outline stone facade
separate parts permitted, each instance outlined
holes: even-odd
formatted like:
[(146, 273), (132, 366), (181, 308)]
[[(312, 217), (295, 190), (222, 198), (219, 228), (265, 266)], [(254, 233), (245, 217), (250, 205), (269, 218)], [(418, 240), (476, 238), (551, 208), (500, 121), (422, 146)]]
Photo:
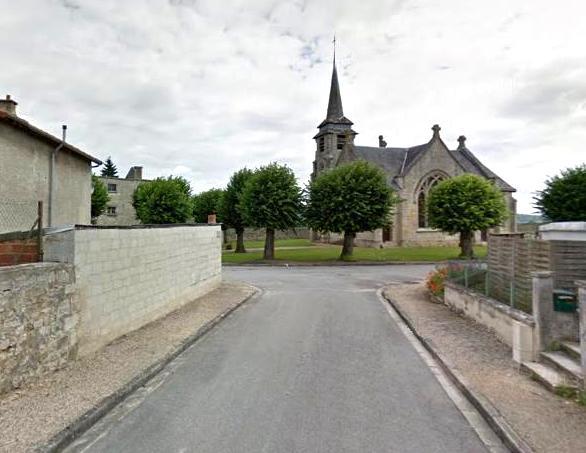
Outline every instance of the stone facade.
[(79, 335), (79, 354), (85, 355), (95, 351), (118, 337), (138, 328), (163, 316), (217, 287), (221, 281), (221, 245), (222, 237), (220, 225), (197, 225), (179, 226), (170, 225), (155, 227), (81, 227), (47, 235), (45, 239), (45, 260), (64, 262), (75, 265), (77, 286), (81, 303), (81, 321)]
[[(10, 210), (10, 216), (6, 213), (0, 217), (0, 233), (11, 231), (30, 230), (36, 218), (36, 201), (44, 201), (44, 226), (70, 224), (90, 224), (91, 184), (91, 164), (101, 162), (63, 141), (33, 126), (16, 115), (16, 103), (10, 99), (0, 100), (0, 210)], [(52, 156), (55, 155), (53, 170), (53, 197), (50, 196)], [(23, 202), (31, 209), (23, 209)]]
[(75, 277), (72, 265), (55, 263), (36, 263), (0, 268), (0, 393), (16, 388), (42, 374), (59, 369), (76, 356), (77, 346), (77, 330), (79, 322), (79, 302), (75, 289)]
[(134, 166), (129, 171), (125, 178), (111, 177), (104, 177), (100, 176), (99, 179), (106, 185), (110, 199), (107, 205), (106, 211), (96, 219), (96, 225), (133, 225), (141, 223), (136, 217), (135, 209), (132, 204), (134, 192), (138, 185), (146, 180), (142, 179), (142, 167)]
[[(328, 109), (326, 119), (318, 126), (319, 132), (315, 137), (316, 147), (312, 178), (329, 169), (357, 160), (366, 160), (380, 167), (386, 173), (388, 183), (397, 193), (401, 201), (397, 206), (392, 227), (371, 232), (364, 232), (357, 234), (355, 244), (365, 246), (440, 245), (458, 243), (458, 236), (448, 235), (427, 226), (427, 215), (425, 211), (425, 202), (432, 187), (442, 180), (466, 173), (476, 174), (492, 181), (502, 191), (509, 214), (508, 219), (503, 225), (493, 231), (515, 231), (516, 202), (512, 195), (515, 189), (500, 178), (478, 160), (466, 146), (466, 137), (460, 136), (457, 149), (450, 150), (440, 137), (440, 128), (437, 124), (432, 127), (433, 135), (428, 142), (418, 146), (403, 148), (389, 148), (381, 135), (377, 147), (359, 146), (355, 144), (356, 132), (352, 129), (353, 123), (344, 116), (336, 69), (334, 64)], [(338, 242), (342, 237), (336, 233), (325, 235), (315, 235), (314, 239), (330, 242)], [(479, 231), (477, 239), (482, 237)]]

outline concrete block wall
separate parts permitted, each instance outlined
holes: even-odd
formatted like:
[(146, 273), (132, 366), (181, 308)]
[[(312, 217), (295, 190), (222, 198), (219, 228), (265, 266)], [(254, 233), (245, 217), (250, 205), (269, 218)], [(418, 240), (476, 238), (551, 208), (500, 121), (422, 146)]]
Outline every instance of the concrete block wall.
[(45, 259), (70, 263), (75, 265), (76, 274), (82, 309), (79, 337), (79, 355), (83, 356), (95, 351), (118, 337), (143, 326), (171, 312), (217, 287), (221, 281), (221, 245), (222, 235), (219, 225), (194, 225), (190, 226), (130, 227), (78, 227), (72, 230), (48, 235), (45, 239)]
[(14, 389), (40, 375), (60, 368), (77, 355), (77, 331), (79, 320), (79, 301), (75, 287), (75, 277), (72, 265), (55, 263), (35, 263), (0, 268), (0, 393)]

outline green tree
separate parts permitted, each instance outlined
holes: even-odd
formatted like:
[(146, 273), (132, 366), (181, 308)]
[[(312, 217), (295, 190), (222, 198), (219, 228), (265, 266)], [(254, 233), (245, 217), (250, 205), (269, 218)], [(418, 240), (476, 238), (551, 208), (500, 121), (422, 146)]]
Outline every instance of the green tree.
[(394, 191), (388, 187), (384, 172), (379, 168), (365, 161), (357, 161), (323, 173), (310, 183), (307, 197), (306, 218), (309, 226), (320, 232), (335, 232), (344, 234), (343, 246), (340, 259), (346, 259), (351, 257), (353, 253), (353, 246), (356, 233), (363, 231), (372, 231), (390, 224), (393, 212), (398, 200)]
[(92, 183), (91, 206), (91, 217), (93, 221), (102, 214), (103, 214), (110, 199), (106, 186), (97, 176), (92, 174)]
[(159, 224), (184, 223), (191, 218), (192, 213), (191, 190), (188, 181), (181, 177), (176, 177), (170, 176), (166, 178), (160, 177), (154, 180), (142, 183), (137, 187), (133, 195), (133, 205), (135, 209), (137, 218), (144, 224)]
[(212, 189), (199, 193), (193, 197), (193, 216), (196, 223), (208, 223), (208, 214), (216, 214), (217, 223), (223, 222), (220, 212), (220, 206), (224, 193), (223, 189), (212, 188)]
[(560, 221), (586, 221), (586, 163), (574, 168), (569, 168), (561, 172), (560, 176), (555, 176), (549, 179), (545, 183), (545, 189), (537, 192), (534, 206), (541, 212), (544, 217), (553, 222)]
[(500, 225), (507, 218), (507, 211), (502, 192), (491, 182), (479, 176), (470, 174), (465, 174), (442, 181), (430, 191), (427, 207), (430, 227), (439, 229), (450, 234), (459, 234), (461, 251), (460, 258), (473, 258), (474, 254), (473, 247), (475, 231), (483, 230)]
[(251, 170), (244, 168), (232, 174), (223, 196), (219, 211), (223, 222), (229, 227), (234, 228), (237, 238), (235, 253), (245, 253), (244, 238), (244, 230), (247, 225), (244, 219), (240, 205), (241, 201), (242, 193), (247, 182), (253, 174)]
[(272, 163), (256, 170), (245, 185), (241, 199), (241, 206), (245, 221), (249, 225), (266, 229), (266, 236), (264, 250), (264, 259), (274, 259), (274, 244), (275, 230), (285, 230), (299, 225), (301, 221), (302, 201), (301, 192), (293, 172), (287, 166), (283, 166), (276, 163)]
[(104, 177), (118, 177), (118, 173), (117, 168), (112, 161), (110, 155), (106, 160), (104, 164), (104, 166), (101, 170), (101, 176)]

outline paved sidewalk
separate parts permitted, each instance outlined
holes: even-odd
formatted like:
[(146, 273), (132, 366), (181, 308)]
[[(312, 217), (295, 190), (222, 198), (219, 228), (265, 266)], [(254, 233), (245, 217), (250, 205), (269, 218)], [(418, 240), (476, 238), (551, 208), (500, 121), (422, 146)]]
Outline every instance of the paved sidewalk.
[(93, 356), (70, 364), (67, 368), (46, 376), (29, 386), (0, 397), (0, 452), (18, 453), (31, 450), (64, 428), (104, 398), (118, 390), (134, 377), (175, 349), (187, 338), (208, 322), (251, 295), (255, 290), (249, 285), (236, 282), (224, 283), (218, 289), (161, 319), (117, 340)]
[(574, 453), (586, 451), (586, 408), (552, 394), (526, 375), (519, 372), (516, 364), (512, 361), (510, 349), (502, 343), (486, 328), (452, 312), (447, 306), (430, 302), (423, 284), (410, 285), (390, 285), (385, 290), (404, 315), (408, 317), (419, 334), (432, 342), (435, 348), (452, 363), (474, 388), (488, 399), (507, 420), (520, 436), (538, 452)]

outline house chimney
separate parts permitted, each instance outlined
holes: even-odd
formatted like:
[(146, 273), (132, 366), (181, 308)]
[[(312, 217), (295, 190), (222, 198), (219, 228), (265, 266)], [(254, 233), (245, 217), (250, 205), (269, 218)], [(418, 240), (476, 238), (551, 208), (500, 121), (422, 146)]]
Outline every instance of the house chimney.
[(379, 138), (379, 147), (384, 148), (387, 146), (387, 142), (384, 140), (383, 135), (379, 135), (378, 140)]
[(457, 150), (462, 150), (466, 149), (466, 143), (465, 145), (466, 139), (467, 138), (463, 135), (462, 135), (458, 137), (458, 142), (459, 144)]
[(143, 180), (142, 179), (142, 171), (143, 167), (141, 166), (135, 166), (131, 167), (125, 179)]
[(11, 115), (16, 116), (16, 108), (17, 102), (11, 99), (11, 95), (7, 94), (5, 99), (0, 99), (0, 111), (7, 113)]

